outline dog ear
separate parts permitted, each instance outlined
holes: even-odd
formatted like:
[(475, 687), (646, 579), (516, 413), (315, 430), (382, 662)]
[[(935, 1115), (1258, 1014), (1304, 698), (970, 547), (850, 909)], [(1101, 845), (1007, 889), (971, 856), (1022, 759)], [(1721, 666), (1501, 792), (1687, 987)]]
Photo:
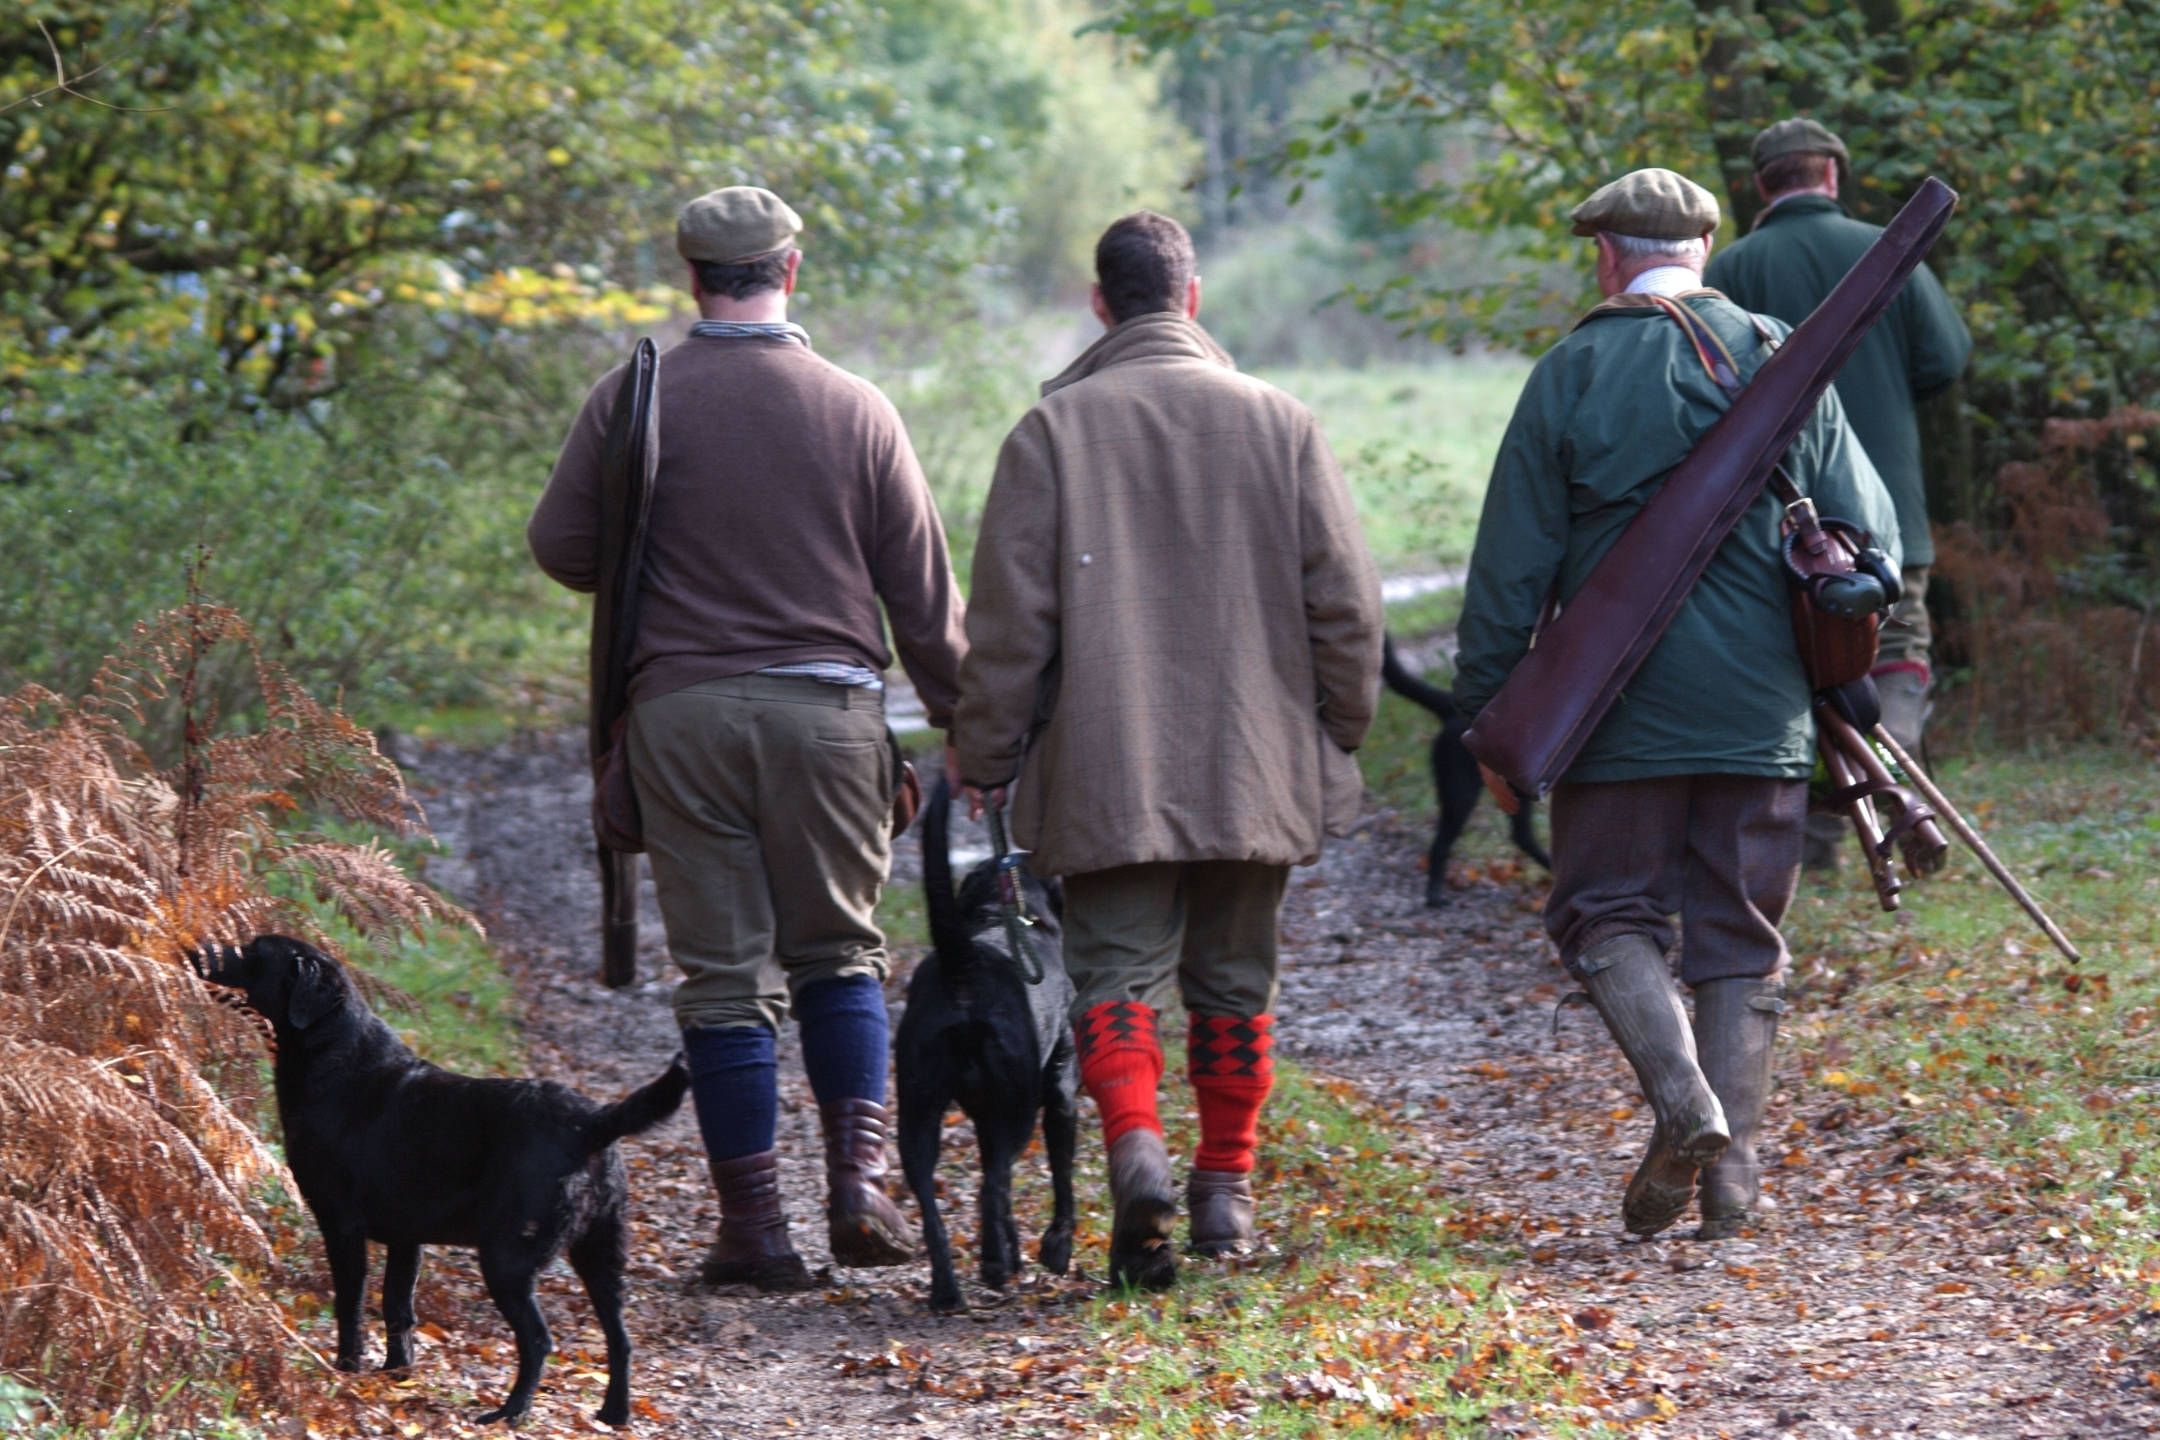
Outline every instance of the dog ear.
[(288, 1000), (288, 1020), (295, 1029), (307, 1029), (342, 1007), (345, 1001), (344, 986), (333, 962), (308, 950), (296, 957), (296, 972)]

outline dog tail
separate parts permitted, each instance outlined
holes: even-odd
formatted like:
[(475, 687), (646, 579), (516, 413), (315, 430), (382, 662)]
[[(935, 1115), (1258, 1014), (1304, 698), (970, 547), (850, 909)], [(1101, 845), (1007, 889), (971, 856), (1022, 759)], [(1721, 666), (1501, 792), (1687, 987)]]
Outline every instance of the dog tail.
[(1384, 637), (1382, 676), (1387, 687), (1399, 695), (1427, 709), (1445, 722), (1457, 718), (1460, 712), (1451, 692), (1437, 687), (1410, 673), (1402, 665), (1393, 647), (1391, 637)]
[(690, 1085), (690, 1075), (685, 1055), (678, 1051), (666, 1071), (656, 1079), (620, 1100), (599, 1108), (587, 1123), (586, 1136), (589, 1151), (597, 1152), (625, 1137), (642, 1133), (658, 1125), (677, 1111)]
[(948, 781), (941, 774), (935, 781), (923, 815), (921, 833), (923, 879), (928, 926), (935, 951), (948, 964), (966, 962), (973, 953), (952, 877), (950, 846), (950, 795)]

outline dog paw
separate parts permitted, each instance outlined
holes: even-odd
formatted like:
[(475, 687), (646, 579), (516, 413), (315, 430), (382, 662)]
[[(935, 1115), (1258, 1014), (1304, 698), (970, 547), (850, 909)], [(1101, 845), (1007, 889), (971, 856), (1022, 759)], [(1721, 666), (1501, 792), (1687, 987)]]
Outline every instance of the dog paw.
[(630, 1420), (630, 1409), (627, 1401), (620, 1404), (604, 1404), (595, 1414), (596, 1421), (612, 1427), (620, 1427), (628, 1425)]
[(1042, 1268), (1054, 1274), (1064, 1275), (1069, 1271), (1073, 1246), (1073, 1236), (1070, 1228), (1055, 1228), (1043, 1234), (1038, 1251), (1038, 1261)]
[(954, 1314), (966, 1312), (967, 1306), (964, 1297), (956, 1287), (948, 1292), (933, 1288), (929, 1301), (929, 1307), (933, 1312), (943, 1314)]
[(513, 1427), (519, 1425), (529, 1411), (529, 1405), (512, 1407), (509, 1403), (476, 1417), (473, 1423), (481, 1426), (501, 1421)]
[(359, 1373), (363, 1367), (360, 1359), (357, 1355), (340, 1353), (333, 1363), (337, 1370), (350, 1373)]

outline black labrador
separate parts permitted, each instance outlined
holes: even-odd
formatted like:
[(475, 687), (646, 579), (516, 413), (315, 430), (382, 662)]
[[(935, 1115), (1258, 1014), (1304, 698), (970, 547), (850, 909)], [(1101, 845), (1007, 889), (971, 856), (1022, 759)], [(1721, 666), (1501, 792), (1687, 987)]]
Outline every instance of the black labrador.
[(516, 1335), (519, 1368), (510, 1397), (478, 1422), (518, 1421), (527, 1413), (552, 1341), (534, 1296), (535, 1276), (565, 1246), (606, 1336), (609, 1378), (598, 1420), (614, 1426), (629, 1422), (629, 1342), (622, 1322), (626, 1179), (616, 1140), (650, 1129), (676, 1112), (690, 1080), (680, 1054), (659, 1078), (612, 1105), (599, 1105), (559, 1083), (457, 1076), (420, 1059), (371, 1011), (341, 963), (300, 940), (264, 934), (242, 948), (218, 947), (195, 961), (208, 982), (245, 992), (245, 1004), (272, 1023), (275, 1041), (275, 1087), (291, 1173), (323, 1234), (334, 1285), (338, 1369), (358, 1371), (364, 1349), (360, 1329), (371, 1239), (387, 1247), (382, 1303), (387, 1335), (385, 1371), (409, 1365), (414, 1289), (424, 1243), (475, 1247), (489, 1294)]
[(1002, 920), (995, 860), (975, 865), (955, 892), (951, 872), (948, 788), (939, 778), (926, 808), (922, 826), (924, 885), (933, 952), (916, 967), (896, 1037), (898, 1142), (907, 1181), (919, 1203), (933, 1274), (930, 1305), (937, 1310), (958, 1310), (965, 1303), (953, 1272), (949, 1238), (936, 1199), (936, 1176), (944, 1114), (956, 1102), (974, 1124), (983, 1171), (979, 1194), (981, 1274), (986, 1285), (1001, 1289), (1022, 1266), (1011, 1198), (1011, 1171), (1034, 1134), (1039, 1112), (1054, 1189), (1053, 1219), (1041, 1238), (1037, 1258), (1046, 1269), (1062, 1275), (1069, 1268), (1075, 1222), (1073, 1172), (1078, 1122), (1078, 1070), (1068, 1014), (1075, 991), (1062, 966), (1057, 899), (1054, 890), (1021, 871), (1028, 909), (1036, 919), (1023, 942), (1041, 966), (1042, 978), (1031, 984), (1011, 950)]
[[(1435, 687), (1403, 668), (1389, 638), (1384, 642), (1383, 679), (1390, 690), (1433, 713), (1443, 724), (1431, 745), (1430, 765), (1439, 805), (1435, 834), (1429, 851), (1425, 903), (1432, 909), (1448, 905), (1444, 874), (1452, 850), (1486, 788), (1476, 762), (1461, 742), (1470, 725), (1449, 691)], [(1520, 796), (1521, 803), (1509, 822), (1511, 838), (1518, 849), (1550, 871), (1551, 857), (1537, 842), (1533, 821), (1536, 802)]]

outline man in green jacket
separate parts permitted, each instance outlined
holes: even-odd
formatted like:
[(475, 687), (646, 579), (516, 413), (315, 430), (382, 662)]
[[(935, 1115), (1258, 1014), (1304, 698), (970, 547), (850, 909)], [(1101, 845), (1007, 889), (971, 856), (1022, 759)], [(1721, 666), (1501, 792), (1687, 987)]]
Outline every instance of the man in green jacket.
[[(1796, 888), (1808, 778), (1813, 768), (1810, 684), (1796, 652), (1778, 549), (1781, 505), (1765, 491), (1714, 555), (1676, 617), (1551, 797), (1554, 885), (1545, 913), (1548, 930), (1636, 1072), (1657, 1124), (1622, 1206), (1629, 1231), (1653, 1234), (1680, 1218), (1701, 1180), (1702, 1238), (1738, 1234), (1759, 1205), (1758, 1135), (1788, 954), (1778, 928)], [(1637, 170), (1599, 190), (1573, 212), (1575, 233), (1596, 238), (1598, 285), (1607, 298), (1536, 364), (1515, 410), (1489, 484), (1467, 582), (1455, 695), (1472, 715), (1493, 697), (1528, 647), (1549, 598), (1564, 605), (1663, 480), (1728, 406), (1682, 327), (1653, 297), (1670, 296), (1702, 317), (1749, 379), (1770, 353), (1750, 316), (1700, 281), (1719, 206), (1707, 191), (1669, 170)], [(1822, 510), (1868, 528), (1894, 556), (1899, 532), (1892, 503), (1830, 393), (1785, 456), (1793, 480)], [(1666, 966), (1677, 912), (1685, 938), (1679, 971), (1696, 998), (1693, 1033)]]
[[(1904, 552), (1903, 595), (1885, 628), (1875, 676), (1885, 722), (1908, 751), (1919, 752), (1930, 678), (1930, 633), (1925, 597), (1933, 553), (1925, 499), (1915, 401), (1954, 382), (1964, 370), (1971, 351), (1971, 336), (1935, 277), (1924, 267), (1918, 270), (1841, 370), (1836, 385), (1849, 422), (1894, 500)], [(1847, 149), (1837, 136), (1813, 120), (1787, 119), (1758, 134), (1752, 151), (1757, 189), (1768, 203), (1751, 232), (1708, 263), (1704, 281), (1747, 309), (1797, 325), (1818, 305), (1882, 231), (1848, 216), (1838, 201), (1840, 182), (1850, 167)]]

